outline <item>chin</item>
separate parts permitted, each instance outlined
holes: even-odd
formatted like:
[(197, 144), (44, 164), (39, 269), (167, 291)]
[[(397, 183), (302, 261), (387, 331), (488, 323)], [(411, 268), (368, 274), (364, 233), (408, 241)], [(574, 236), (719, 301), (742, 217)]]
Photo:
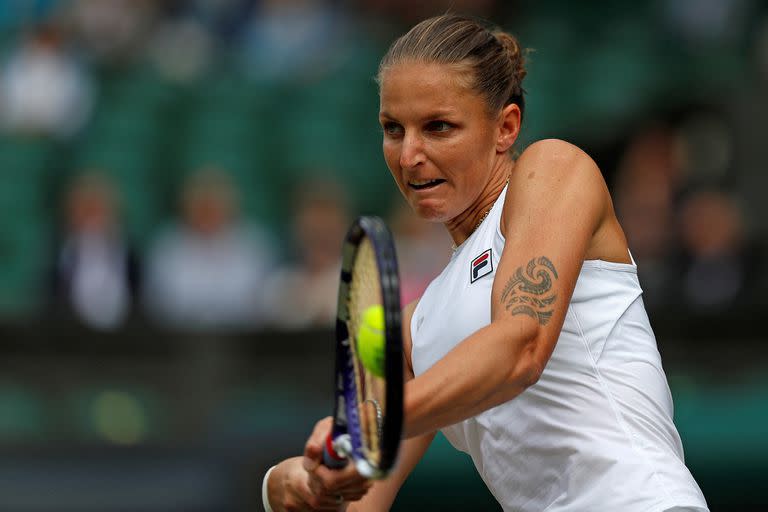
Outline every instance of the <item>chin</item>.
[(422, 206), (418, 205), (412, 205), (412, 208), (418, 217), (424, 220), (431, 222), (438, 222), (442, 223), (446, 221), (447, 217), (445, 212), (435, 208), (426, 206)]

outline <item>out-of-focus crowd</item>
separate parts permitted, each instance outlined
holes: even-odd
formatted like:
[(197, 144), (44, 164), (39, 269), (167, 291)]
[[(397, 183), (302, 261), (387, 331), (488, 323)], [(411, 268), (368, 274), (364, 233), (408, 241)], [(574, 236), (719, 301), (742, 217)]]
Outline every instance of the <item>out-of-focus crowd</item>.
[(764, 239), (759, 235), (765, 224), (758, 216), (752, 226), (738, 187), (752, 181), (753, 176), (733, 175), (728, 167), (732, 149), (723, 119), (714, 113), (695, 110), (674, 123), (655, 120), (638, 130), (631, 138), (621, 158), (613, 188), (615, 207), (639, 266), (645, 301), (653, 307), (695, 311), (706, 314), (726, 310), (748, 310), (765, 303), (766, 281), (766, 259)]
[[(323, 175), (266, 193), (291, 204), (290, 215), (278, 229), (254, 215), (242, 215), (243, 191), (225, 167), (205, 166), (187, 170), (168, 200), (176, 214), (144, 244), (128, 235), (123, 214), (126, 193), (107, 171), (96, 168), (70, 169), (49, 196), (57, 227), (49, 258), (51, 307), (66, 307), (93, 328), (117, 328), (136, 312), (168, 327), (185, 329), (302, 328), (331, 326), (335, 312), (341, 241), (352, 216), (365, 209), (351, 200), (360, 192), (349, 183)], [(260, 81), (288, 79), (298, 83), (320, 66), (329, 69), (365, 35), (381, 48), (403, 27), (448, 5), (444, 2), (411, 3), (369, 0), (352, 5), (320, 0), (203, 0), (157, 2), (134, 0), (4, 2), (0, 7), (0, 127), (8, 140), (46, 139), (65, 148), (79, 144), (100, 102), (100, 77), (116, 75), (137, 61), (148, 62), (168, 82), (183, 83), (198, 80), (225, 58)], [(672, 107), (654, 104), (620, 126), (623, 135), (572, 141), (584, 145), (603, 167), (638, 267), (649, 307), (710, 312), (764, 304), (768, 285), (764, 240), (768, 227), (763, 191), (768, 190), (768, 145), (761, 125), (768, 112), (768, 20), (764, 15), (753, 31), (747, 70), (710, 70), (739, 75), (734, 83), (674, 100)], [(450, 257), (450, 241), (442, 228), (416, 219), (390, 188), (386, 216), (397, 238), (405, 303), (417, 297)], [(692, 0), (667, 0), (662, 11), (679, 45), (724, 49), (741, 36), (732, 32), (749, 24), (748, 14), (760, 10), (745, 0), (717, 3)], [(449, 2), (454, 9), (492, 18), (514, 29), (517, 12), (526, 20), (527, 2), (487, 2)]]
[[(55, 264), (54, 281), (59, 303), (68, 304), (83, 321), (96, 328), (118, 327), (136, 305), (158, 323), (177, 329), (250, 329), (260, 327), (286, 329), (330, 327), (335, 321), (342, 241), (351, 218), (343, 188), (335, 182), (304, 183), (293, 199), (294, 212), (286, 237), (292, 248), (287, 258), (274, 238), (263, 227), (239, 217), (237, 192), (225, 173), (207, 168), (190, 176), (181, 193), (178, 219), (169, 224), (143, 255), (122, 235), (117, 191), (101, 174), (83, 174), (70, 184), (65, 201), (65, 229)], [(418, 296), (451, 255), (450, 242), (441, 228), (418, 219), (403, 202), (390, 215), (389, 222), (398, 244), (403, 300), (408, 302)]]
[[(50, 308), (65, 308), (90, 327), (101, 329), (117, 328), (136, 314), (177, 330), (330, 327), (335, 319), (342, 239), (354, 213), (348, 200), (349, 186), (332, 177), (322, 175), (288, 189), (268, 192), (291, 204), (291, 216), (275, 230), (260, 219), (241, 214), (242, 193), (228, 169), (206, 166), (185, 171), (170, 202), (175, 213), (142, 245), (128, 235), (124, 215), (125, 195), (110, 169), (86, 168), (69, 170), (52, 195), (52, 213), (57, 217), (50, 259), (50, 285), (40, 291), (51, 296)], [(137, 62), (149, 62), (162, 79), (174, 83), (194, 82), (216, 66), (216, 59), (228, 58), (260, 80), (299, 80), (315, 66), (329, 66), (340, 46), (349, 43), (357, 10), (322, 1), (206, 1), (76, 0), (72, 2), (9, 2), (0, 7), (0, 22), (9, 41), (0, 64), (0, 122), (5, 137), (17, 140), (46, 139), (77, 147), (100, 100), (99, 79), (131, 68)], [(417, 296), (450, 255), (450, 241), (439, 230), (413, 217), (396, 201), (388, 217), (402, 249), (400, 260), (404, 301)], [(393, 7), (370, 2), (370, 9), (394, 12), (409, 10), (405, 4)]]

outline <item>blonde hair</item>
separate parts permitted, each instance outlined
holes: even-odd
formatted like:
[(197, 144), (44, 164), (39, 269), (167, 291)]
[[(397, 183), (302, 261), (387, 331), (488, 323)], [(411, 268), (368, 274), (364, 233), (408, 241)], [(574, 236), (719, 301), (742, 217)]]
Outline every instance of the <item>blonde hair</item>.
[(407, 61), (464, 66), (470, 71), (470, 87), (484, 97), (491, 113), (495, 113), (509, 104), (517, 104), (522, 114), (524, 110), (524, 93), (522, 82), (526, 74), (524, 53), (515, 37), (501, 30), (490, 29), (473, 19), (453, 14), (445, 14), (422, 21), (394, 42), (380, 62), (377, 79), (380, 84), (384, 72), (396, 64)]

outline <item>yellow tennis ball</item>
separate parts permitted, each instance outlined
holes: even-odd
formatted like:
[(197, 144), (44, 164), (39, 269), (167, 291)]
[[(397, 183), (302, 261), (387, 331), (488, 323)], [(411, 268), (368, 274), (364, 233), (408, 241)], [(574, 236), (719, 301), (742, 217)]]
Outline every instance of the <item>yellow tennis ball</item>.
[(385, 371), (385, 324), (384, 311), (382, 305), (375, 305), (367, 308), (363, 313), (356, 342), (358, 356), (365, 369), (372, 374), (379, 377), (384, 377)]

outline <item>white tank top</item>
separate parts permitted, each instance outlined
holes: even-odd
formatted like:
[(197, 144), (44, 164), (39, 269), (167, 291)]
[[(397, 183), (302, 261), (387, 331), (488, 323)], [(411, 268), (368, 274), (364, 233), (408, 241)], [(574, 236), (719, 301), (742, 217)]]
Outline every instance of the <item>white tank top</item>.
[[(673, 404), (654, 337), (643, 304), (635, 265), (589, 260), (583, 263), (556, 347), (538, 382), (513, 400), (441, 430), (454, 447), (470, 455), (480, 475), (505, 511), (557, 512), (574, 511), (654, 512), (678, 506), (707, 511), (705, 499), (684, 463), (680, 438), (672, 421)], [(466, 337), (490, 322), (491, 288), (505, 243), (499, 228), (506, 188), (482, 224), (454, 253), (447, 267), (428, 287), (415, 310), (411, 322), (413, 370), (418, 377)]]

